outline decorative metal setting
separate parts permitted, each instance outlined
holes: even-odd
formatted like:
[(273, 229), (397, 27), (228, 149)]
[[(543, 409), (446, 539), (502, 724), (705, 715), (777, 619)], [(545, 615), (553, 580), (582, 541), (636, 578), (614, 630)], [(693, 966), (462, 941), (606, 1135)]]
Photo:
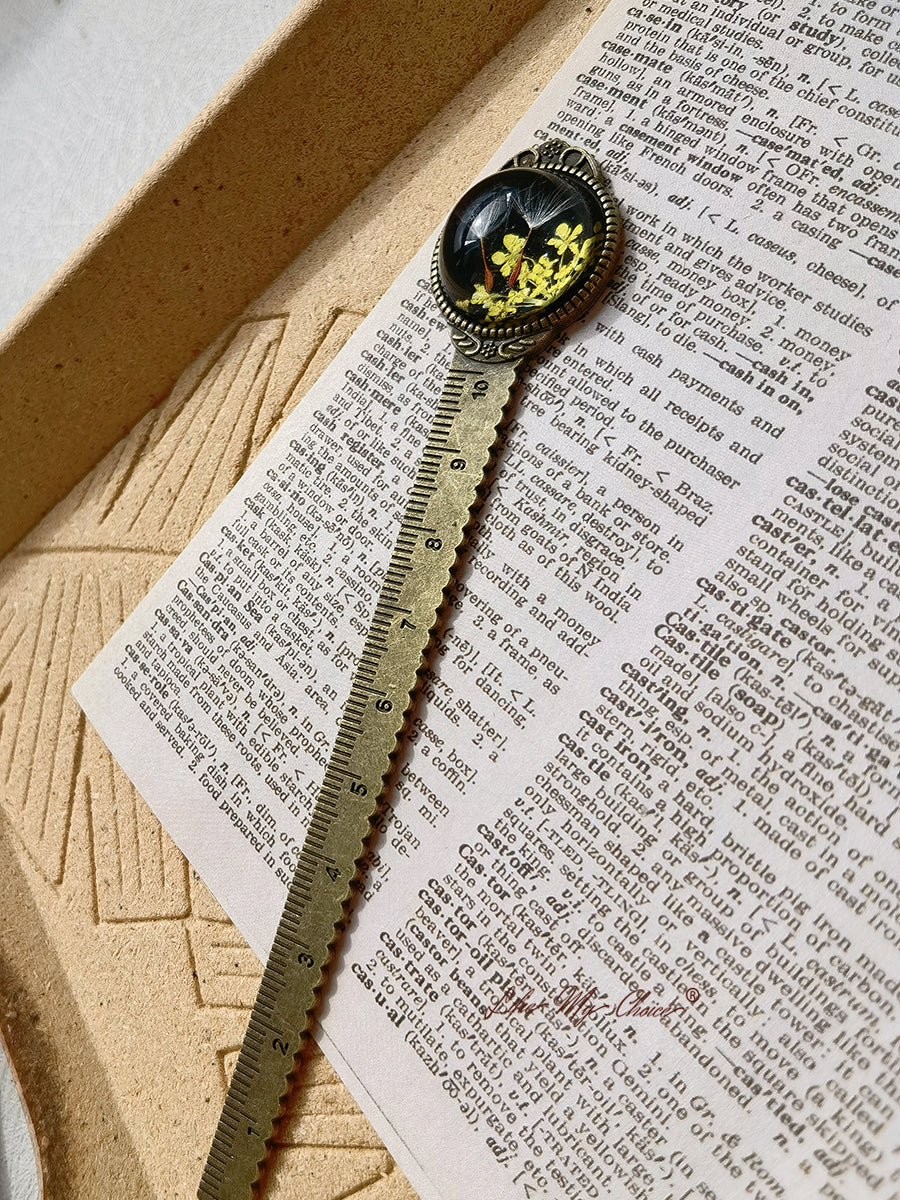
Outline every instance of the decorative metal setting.
[(438, 305), (451, 326), (451, 337), (456, 348), (470, 359), (483, 362), (514, 361), (536, 353), (561, 328), (582, 316), (609, 282), (621, 250), (622, 224), (618, 209), (595, 160), (584, 151), (556, 139), (516, 154), (501, 170), (476, 183), (457, 203), (434, 250), (430, 282)]

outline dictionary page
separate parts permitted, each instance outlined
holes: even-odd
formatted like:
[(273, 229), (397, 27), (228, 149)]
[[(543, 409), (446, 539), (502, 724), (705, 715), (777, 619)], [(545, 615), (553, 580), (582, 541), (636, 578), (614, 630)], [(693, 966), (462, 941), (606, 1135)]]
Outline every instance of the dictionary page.
[[(322, 1044), (424, 1200), (614, 1197), (897, 1196), (900, 883), (896, 866), (900, 736), (900, 390), (897, 336), (900, 108), (896, 6), (810, 5), (800, 11), (707, 3), (684, 11), (653, 1), (613, 5), (489, 166), (537, 140), (561, 136), (596, 153), (621, 204), (628, 234), (622, 267), (606, 301), (536, 361), (526, 380), (438, 649), (323, 1021)], [(75, 694), (113, 752), (261, 958), (265, 958), (449, 356), (449, 338), (428, 293), (426, 246), (198, 536), (80, 680)]]

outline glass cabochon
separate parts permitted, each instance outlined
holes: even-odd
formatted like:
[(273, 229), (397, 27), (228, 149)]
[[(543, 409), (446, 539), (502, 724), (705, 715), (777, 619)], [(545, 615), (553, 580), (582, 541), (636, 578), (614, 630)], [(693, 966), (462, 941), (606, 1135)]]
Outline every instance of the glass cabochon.
[(441, 282), (452, 305), (476, 323), (491, 324), (526, 319), (556, 305), (577, 288), (605, 234), (602, 206), (587, 185), (572, 176), (531, 168), (511, 168), (488, 177), (465, 194), (451, 213), (440, 242), (439, 267)]

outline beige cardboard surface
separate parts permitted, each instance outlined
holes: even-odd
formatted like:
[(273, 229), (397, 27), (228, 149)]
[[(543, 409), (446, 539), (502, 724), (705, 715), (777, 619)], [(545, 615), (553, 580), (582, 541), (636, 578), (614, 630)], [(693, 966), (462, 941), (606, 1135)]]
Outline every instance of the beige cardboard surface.
[(306, 0), (0, 336), (0, 553), (7, 551), (127, 430), (168, 393), (181, 370), (292, 260), (540, 7), (542, 0), (449, 0), (425, 4), (406, 0)]
[[(4, 561), (0, 573), (0, 999), (0, 1015), (43, 1146), (48, 1199), (193, 1197), (260, 975), (260, 966), (85, 723), (68, 690), (81, 669), (205, 519), (462, 189), (595, 19), (598, 7), (552, 0), (390, 164), (187, 369), (168, 398), (142, 419)], [(54, 389), (35, 400), (31, 449), (12, 450), (7, 433), (0, 442), (22, 469), (3, 468), (6, 509), (28, 491), (38, 512), (102, 442), (93, 425), (103, 411), (107, 438), (134, 418), (142, 385), (147, 400), (164, 386), (152, 357), (168, 335), (176, 345), (166, 369), (190, 355), (215, 322), (212, 311), (180, 328), (219, 255), (186, 270), (157, 246), (154, 334), (136, 349), (107, 347), (95, 388), (82, 384), (64, 418), (42, 430)], [(410, 1200), (411, 1189), (321, 1055), (316, 1058), (268, 1193), (300, 1200)], [(282, 206), (243, 199), (232, 233), (245, 229), (248, 249), (278, 241)], [(402, 46), (403, 28), (384, 10), (397, 70), (410, 71), (422, 106), (433, 48), (412, 68), (416, 47)], [(222, 115), (227, 134), (268, 154), (270, 133), (259, 122), (250, 80), (251, 131), (241, 127), (237, 92)], [(165, 202), (162, 176), (135, 203), (135, 253), (142, 238), (158, 236), (154, 205)], [(255, 261), (221, 282), (220, 318), (241, 307), (259, 268)], [(366, 105), (372, 126), (394, 123), (391, 139), (400, 142), (410, 124), (375, 90)], [(104, 270), (118, 306), (138, 284), (126, 257), (115, 270), (112, 254)], [(78, 306), (62, 304), (57, 343), (80, 337)], [(336, 35), (321, 19), (325, 5), (310, 9), (319, 40), (309, 51), (318, 59)], [(41, 344), (42, 300), (24, 337), (23, 363)], [(444, 5), (446, 55), (466, 41)], [(323, 221), (321, 209), (296, 217), (307, 240)], [(287, 78), (297, 67), (276, 49), (273, 62)], [(63, 451), (90, 427), (90, 450)], [(66, 287), (89, 287), (77, 266)], [(139, 324), (147, 293), (125, 321)], [(98, 323), (98, 313), (83, 309), (79, 320)], [(164, 187), (173, 186), (178, 168), (173, 160)], [(9, 397), (0, 410), (10, 424)]]

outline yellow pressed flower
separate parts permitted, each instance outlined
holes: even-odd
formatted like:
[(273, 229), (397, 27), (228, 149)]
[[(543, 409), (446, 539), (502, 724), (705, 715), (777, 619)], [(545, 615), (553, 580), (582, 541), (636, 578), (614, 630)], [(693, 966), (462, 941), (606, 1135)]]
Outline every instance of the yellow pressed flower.
[(488, 292), (483, 285), (475, 285), (471, 300), (471, 305), (478, 305), (486, 309), (485, 318), (489, 320), (502, 319), (515, 310), (515, 305), (511, 298)]
[(589, 237), (579, 244), (570, 247), (573, 256), (560, 268), (559, 277), (560, 291), (564, 290), (580, 276), (589, 260), (593, 249), (594, 237)]
[(569, 251), (575, 252), (577, 248), (577, 240), (583, 231), (583, 226), (580, 224), (572, 228), (566, 223), (560, 223), (555, 230), (555, 237), (548, 238), (548, 244), (557, 250), (561, 259)]
[(529, 263), (527, 269), (527, 274), (524, 270), (519, 280), (528, 290), (529, 298), (533, 300), (549, 298), (553, 295), (556, 267), (545, 254), (540, 259)]
[(480, 305), (485, 306), (491, 303), (494, 298), (493, 294), (486, 289), (482, 284), (477, 284), (474, 289), (471, 298), (472, 305)]
[(596, 240), (594, 236), (583, 237), (583, 225), (571, 226), (561, 221), (546, 242), (547, 250), (538, 258), (525, 257), (530, 238), (509, 232), (503, 236), (503, 249), (492, 252), (490, 260), (506, 281), (506, 291), (493, 292), (493, 278), (474, 287), (468, 307), (481, 309), (486, 321), (499, 321), (529, 309), (541, 308), (565, 293), (581, 274), (590, 258)]
[(523, 252), (526, 242), (526, 238), (513, 234), (506, 234), (503, 239), (504, 250), (494, 252), (491, 257), (491, 261), (500, 268), (503, 275), (508, 278), (516, 267), (521, 261)]

